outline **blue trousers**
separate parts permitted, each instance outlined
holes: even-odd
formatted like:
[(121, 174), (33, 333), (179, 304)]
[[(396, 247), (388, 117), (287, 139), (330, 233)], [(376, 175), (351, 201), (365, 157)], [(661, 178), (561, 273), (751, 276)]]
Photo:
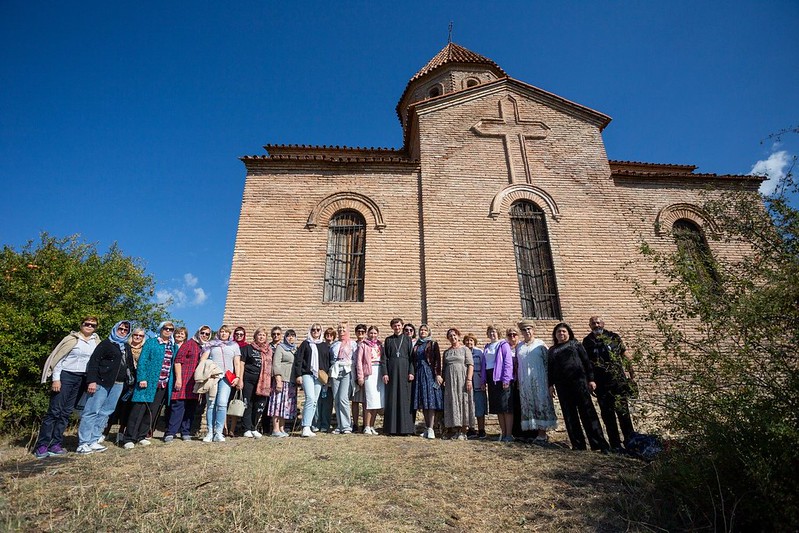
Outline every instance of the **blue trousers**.
[(312, 374), (304, 374), (302, 377), (302, 384), (305, 395), (305, 399), (302, 414), (302, 427), (308, 427), (312, 425), (317, 406), (317, 401), (321, 391), (322, 385), (318, 378), (314, 378)]
[(206, 419), (208, 431), (212, 431), (214, 435), (222, 436), (226, 420), (226, 417), (231, 388), (225, 379), (220, 379), (217, 385), (217, 393), (215, 397), (208, 396), (206, 412)]
[(172, 400), (169, 410), (169, 414), (167, 428), (165, 436), (174, 436), (177, 434), (184, 436), (191, 434), (191, 427), (195, 416), (198, 400)]
[(123, 382), (118, 382), (109, 387), (104, 387), (98, 383), (95, 393), (89, 395), (81, 417), (78, 433), (79, 441), (79, 445), (88, 444), (92, 444), (98, 441), (106, 426), (109, 417), (114, 411), (124, 386)]

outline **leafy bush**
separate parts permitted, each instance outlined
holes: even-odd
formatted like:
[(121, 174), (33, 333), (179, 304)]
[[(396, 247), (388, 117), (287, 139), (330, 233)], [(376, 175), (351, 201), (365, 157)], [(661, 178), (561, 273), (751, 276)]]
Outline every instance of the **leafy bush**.
[(36, 245), (31, 241), (18, 251), (4, 245), (0, 257), (0, 432), (9, 433), (26, 426), (43, 416), (47, 408), (49, 386), (40, 383), (42, 365), (53, 348), (70, 331), (77, 330), (80, 319), (88, 315), (98, 316), (100, 322), (99, 335), (104, 338), (113, 324), (122, 319), (134, 320), (149, 328), (166, 314), (164, 307), (153, 302), (154, 284), (152, 277), (146, 274), (140, 261), (125, 256), (115, 244), (104, 254), (98, 254), (95, 244), (82, 243), (77, 235), (57, 239), (44, 233)]
[(703, 252), (701, 244), (683, 245), (692, 236), (676, 235), (678, 251), (667, 251), (644, 242), (640, 249), (654, 269), (655, 281), (651, 284), (638, 283), (637, 290), (648, 320), (659, 334), (639, 337), (636, 342), (642, 368), (666, 387), (661, 406), (667, 428), (678, 438), (679, 446), (652, 468), (653, 494), (670, 528), (704, 528), (737, 531), (793, 531), (799, 529), (799, 270), (799, 212), (790, 202), (799, 192), (791, 172), (772, 195), (762, 198), (749, 191), (707, 195), (702, 209), (718, 226), (718, 234), (709, 236), (724, 244), (715, 258)]

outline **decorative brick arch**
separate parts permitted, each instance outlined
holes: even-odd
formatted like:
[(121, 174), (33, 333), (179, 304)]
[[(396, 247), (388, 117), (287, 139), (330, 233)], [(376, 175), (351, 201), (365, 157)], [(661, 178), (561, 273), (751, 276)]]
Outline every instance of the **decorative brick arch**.
[(713, 235), (718, 233), (718, 226), (706, 212), (696, 205), (685, 203), (678, 203), (666, 207), (660, 210), (656, 218), (655, 225), (655, 231), (658, 236), (663, 236), (668, 234), (676, 221), (680, 219), (686, 219), (692, 221), (708, 235)]
[(515, 201), (524, 199), (539, 204), (543, 202), (545, 209), (549, 211), (550, 216), (555, 220), (560, 220), (561, 216), (558, 206), (552, 197), (545, 190), (529, 184), (511, 184), (502, 189), (492, 200), (490, 207), (489, 217), (495, 219), (503, 212), (507, 212)]
[(360, 212), (367, 221), (370, 217), (374, 222), (374, 228), (381, 232), (386, 226), (384, 222), (380, 208), (373, 200), (366, 196), (355, 192), (344, 191), (332, 194), (324, 199), (316, 205), (309, 215), (305, 228), (313, 231), (319, 225), (327, 225), (333, 214), (341, 210), (350, 209)]

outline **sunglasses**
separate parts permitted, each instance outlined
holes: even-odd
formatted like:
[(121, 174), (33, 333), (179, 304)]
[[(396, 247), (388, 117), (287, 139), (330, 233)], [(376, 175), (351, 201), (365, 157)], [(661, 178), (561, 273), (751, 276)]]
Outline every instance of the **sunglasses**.
[(133, 334), (132, 337), (135, 338), (142, 338), (145, 336), (142, 334)]
[(81, 326), (95, 329), (98, 327), (98, 324), (94, 323), (85, 322), (81, 324), (83, 325)]
[(200, 334), (200, 336), (210, 336), (211, 334), (211, 332), (209, 331), (201, 331)]
[(171, 332), (174, 331), (175, 328), (173, 327), (163, 327), (162, 330), (163, 331)]
[(117, 332), (118, 331), (128, 332), (129, 330), (130, 329), (123, 326), (121, 326), (117, 328)]
[(234, 336), (238, 337), (242, 337), (246, 335), (245, 334), (240, 332), (236, 332), (238, 333), (234, 333)]

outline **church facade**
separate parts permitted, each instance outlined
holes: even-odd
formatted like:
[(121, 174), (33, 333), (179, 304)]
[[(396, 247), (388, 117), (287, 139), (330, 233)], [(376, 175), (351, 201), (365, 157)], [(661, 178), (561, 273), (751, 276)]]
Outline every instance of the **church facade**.
[(537, 335), (546, 339), (554, 324), (562, 320), (572, 323), (578, 336), (586, 331), (590, 315), (603, 315), (609, 328), (622, 331), (640, 322), (640, 307), (629, 284), (618, 275), (623, 264), (637, 257), (640, 239), (675, 247), (670, 231), (676, 224), (695, 231), (714, 253), (724, 253), (723, 244), (712, 240), (713, 224), (698, 206), (700, 191), (732, 188), (756, 191), (761, 178), (696, 173), (694, 166), (615, 161), (608, 159), (601, 134), (611, 117), (508, 76), (495, 62), (451, 42), (409, 80), (396, 109), (404, 134), (404, 146), (399, 150), (297, 145), (266, 145), (267, 155), (241, 157), (247, 172), (225, 311), (225, 323), (248, 327), (293, 327), (301, 337), (311, 322), (333, 325), (342, 320), (378, 325), (388, 335), (388, 321), (396, 315), (416, 324), (428, 322), (439, 339), (450, 326), (482, 336), (488, 322), (507, 327), (524, 317), (538, 320)]

